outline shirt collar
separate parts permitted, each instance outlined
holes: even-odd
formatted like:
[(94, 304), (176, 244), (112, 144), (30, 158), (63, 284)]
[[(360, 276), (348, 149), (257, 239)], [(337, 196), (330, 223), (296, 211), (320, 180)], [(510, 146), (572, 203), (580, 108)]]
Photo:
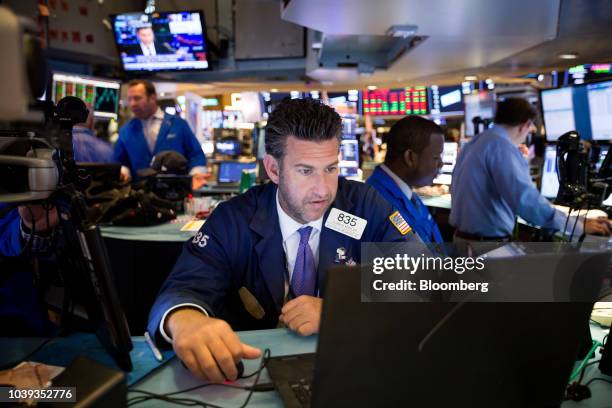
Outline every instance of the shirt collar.
[(164, 113), (158, 105), (156, 112), (153, 115), (146, 119), (142, 120), (144, 122), (151, 122), (153, 119), (162, 120), (164, 119)]
[(313, 227), (313, 232), (311, 235), (315, 232), (321, 231), (323, 219), (323, 217), (305, 224), (302, 224), (296, 221), (287, 214), (282, 208), (279, 201), (278, 192), (277, 188), (276, 197), (276, 203), (279, 222), (283, 242), (284, 242), (297, 231), (301, 228), (307, 226)]
[(491, 129), (493, 132), (502, 137), (513, 143), (511, 138), (507, 131), (504, 127), (498, 125), (494, 125)]
[(406, 183), (384, 164), (379, 165), (383, 171), (389, 175), (392, 179), (398, 186), (404, 195), (410, 200), (412, 199), (412, 194), (413, 194), (412, 190), (408, 184)]

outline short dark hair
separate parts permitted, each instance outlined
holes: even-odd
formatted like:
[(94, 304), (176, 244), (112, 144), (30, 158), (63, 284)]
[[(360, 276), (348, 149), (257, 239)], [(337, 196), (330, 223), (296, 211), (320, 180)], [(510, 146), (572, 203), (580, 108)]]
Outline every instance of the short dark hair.
[(318, 100), (310, 99), (287, 99), (281, 102), (269, 116), (265, 130), (265, 152), (280, 160), (284, 156), (287, 137), (291, 135), (300, 140), (318, 142), (329, 140), (335, 138), (339, 141), (341, 140), (342, 122), (340, 117), (334, 109)]
[(145, 88), (147, 96), (156, 95), (156, 89), (152, 82), (149, 81), (144, 79), (133, 79), (128, 82), (128, 88), (142, 84)]
[(434, 122), (418, 116), (411, 115), (401, 119), (392, 126), (389, 133), (386, 137), (387, 151), (385, 158), (385, 163), (389, 163), (403, 155), (407, 149), (419, 154), (429, 145), (432, 134), (439, 134), (444, 135), (442, 128)]
[(530, 120), (535, 120), (537, 116), (537, 111), (528, 101), (522, 98), (513, 97), (507, 98), (497, 103), (495, 118), (494, 120), (496, 124), (511, 126), (518, 126)]

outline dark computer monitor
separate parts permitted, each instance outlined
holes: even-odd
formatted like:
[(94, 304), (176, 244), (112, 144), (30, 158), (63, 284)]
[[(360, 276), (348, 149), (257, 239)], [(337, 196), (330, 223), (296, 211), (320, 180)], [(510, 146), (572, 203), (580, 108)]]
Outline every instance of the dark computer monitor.
[[(574, 277), (563, 283), (555, 282), (555, 288), (564, 291), (571, 287), (580, 293), (578, 302), (524, 303), (483, 303), (468, 301), (464, 303), (390, 302), (364, 302), (362, 274), (369, 272), (353, 267), (330, 269), (325, 289), (325, 297), (314, 367), (314, 378), (312, 382), (312, 407), (344, 406), (405, 406), (407, 402), (418, 407), (459, 406), (482, 407), (557, 406), (561, 403), (566, 385), (581, 345), (593, 303), (601, 287), (602, 271), (609, 260), (609, 253), (595, 253), (543, 254), (508, 260), (487, 261), (487, 269), (505, 271), (498, 276), (506, 275), (514, 266), (517, 270), (542, 263), (541, 277), (554, 269), (562, 279)], [(270, 377), (279, 386), (269, 366)], [(546, 344), (540, 348), (534, 344)]]
[(126, 71), (165, 71), (188, 70), (201, 70), (209, 68), (205, 31), (204, 16), (202, 11), (172, 11), (168, 12), (156, 12), (152, 14), (139, 13), (119, 14), (112, 17), (115, 40), (122, 64)]
[(591, 128), (591, 135), (593, 140), (612, 140), (612, 81), (590, 84), (586, 85), (589, 110), (589, 117)]
[(228, 184), (228, 183), (235, 184), (239, 183), (242, 175), (242, 170), (252, 170), (257, 171), (257, 162), (245, 162), (227, 161), (223, 161), (219, 163), (217, 182), (223, 184), (223, 183)]
[(239, 156), (241, 153), (241, 143), (236, 139), (222, 139), (215, 142), (215, 153), (217, 154), (229, 156)]
[(80, 75), (55, 72), (53, 76), (52, 98), (55, 103), (67, 96), (75, 96), (85, 102), (88, 107), (94, 111), (94, 117), (98, 119), (117, 119), (120, 96), (121, 81)]

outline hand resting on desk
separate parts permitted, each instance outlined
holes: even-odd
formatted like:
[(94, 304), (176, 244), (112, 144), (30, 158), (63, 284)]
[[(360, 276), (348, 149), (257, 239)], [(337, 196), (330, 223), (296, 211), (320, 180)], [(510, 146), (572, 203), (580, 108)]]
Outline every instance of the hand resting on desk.
[(319, 328), (323, 301), (321, 298), (303, 295), (289, 301), (283, 306), (279, 320), (288, 327), (301, 335), (306, 336), (319, 332)]

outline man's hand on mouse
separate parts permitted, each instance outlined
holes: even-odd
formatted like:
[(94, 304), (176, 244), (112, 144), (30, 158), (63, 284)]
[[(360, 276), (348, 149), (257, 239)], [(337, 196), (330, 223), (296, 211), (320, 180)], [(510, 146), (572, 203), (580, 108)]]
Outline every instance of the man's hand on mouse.
[(319, 329), (323, 300), (317, 297), (303, 295), (289, 301), (283, 306), (279, 320), (288, 327), (301, 335), (306, 336), (316, 333), (318, 333)]
[(177, 355), (194, 375), (214, 383), (223, 383), (226, 379), (235, 380), (238, 374), (236, 364), (242, 359), (255, 359), (261, 356), (261, 350), (240, 342), (237, 335), (225, 321), (207, 316), (197, 309), (191, 308), (183, 308), (172, 312), (166, 319), (165, 330), (173, 339), (173, 348)]
[(591, 234), (609, 236), (611, 235), (611, 230), (609, 221), (605, 218), (599, 218), (595, 219), (586, 219), (585, 231), (587, 234)]

